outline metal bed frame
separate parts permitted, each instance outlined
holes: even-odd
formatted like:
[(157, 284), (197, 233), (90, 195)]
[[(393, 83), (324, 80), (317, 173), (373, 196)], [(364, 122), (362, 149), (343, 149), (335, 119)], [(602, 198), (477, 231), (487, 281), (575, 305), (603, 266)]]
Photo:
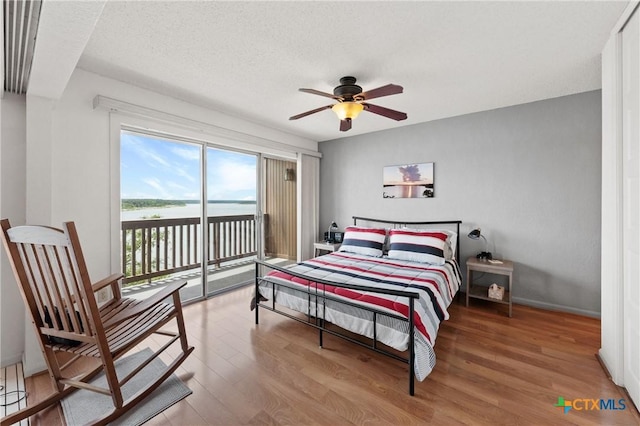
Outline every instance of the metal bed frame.
[[(311, 279), (303, 274), (290, 271), (289, 269), (255, 260), (255, 296), (256, 300), (255, 317), (255, 324), (259, 325), (259, 308), (270, 310), (317, 329), (319, 334), (319, 347), (323, 348), (323, 333), (328, 333), (381, 354), (408, 364), (409, 370), (409, 394), (413, 397), (415, 389), (415, 376), (414, 319), (414, 304), (419, 295), (412, 292), (338, 283), (322, 279), (315, 278)], [(373, 318), (373, 336), (370, 344), (357, 340), (350, 336), (331, 329), (327, 328), (324, 320), (327, 301), (353, 306), (371, 313)], [(324, 285), (327, 285), (360, 291), (376, 292), (381, 294), (408, 297), (409, 313), (408, 317), (388, 313), (375, 308), (367, 307), (337, 298), (330, 294), (325, 294)], [(406, 358), (379, 347), (377, 339), (377, 322), (379, 314), (408, 323), (409, 337), (408, 354)], [(307, 294), (307, 312), (306, 319), (278, 309), (275, 302), (275, 290), (281, 286)], [(354, 225), (358, 225), (358, 221), (392, 225), (394, 229), (414, 225), (455, 225), (457, 234), (456, 251), (456, 260), (459, 259), (459, 234), (461, 221), (405, 221), (401, 222), (353, 216)], [(306, 290), (298, 285), (270, 280), (266, 275), (267, 270), (275, 270), (319, 284), (323, 284), (322, 288), (307, 286)], [(259, 284), (263, 282), (269, 283), (272, 287), (273, 297), (269, 304), (260, 302)], [(312, 301), (316, 304), (316, 317), (311, 317), (311, 309)], [(320, 314), (318, 306), (322, 308), (322, 313)]]

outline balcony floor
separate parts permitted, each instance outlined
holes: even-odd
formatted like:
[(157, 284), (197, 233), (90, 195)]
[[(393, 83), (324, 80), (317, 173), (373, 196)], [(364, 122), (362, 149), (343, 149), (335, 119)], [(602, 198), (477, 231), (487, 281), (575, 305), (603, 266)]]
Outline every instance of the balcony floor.
[[(208, 268), (207, 285), (207, 296), (230, 290), (253, 283), (255, 275), (255, 265), (252, 259), (241, 259), (241, 260), (230, 262), (218, 268), (212, 266)], [(183, 301), (188, 301), (200, 297), (201, 293), (201, 270), (198, 268), (154, 280), (148, 283), (122, 288), (122, 293), (123, 297), (129, 297), (142, 300), (148, 297), (170, 283), (180, 280), (186, 280), (187, 284), (180, 292)], [(291, 260), (280, 258), (267, 258), (266, 262), (282, 266), (293, 263)]]

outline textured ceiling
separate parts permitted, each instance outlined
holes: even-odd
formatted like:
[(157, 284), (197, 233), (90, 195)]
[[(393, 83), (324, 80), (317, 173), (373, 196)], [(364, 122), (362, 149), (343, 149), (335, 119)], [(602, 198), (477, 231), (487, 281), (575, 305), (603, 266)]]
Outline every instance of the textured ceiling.
[[(80, 68), (147, 88), (307, 138), (322, 141), (586, 91), (600, 88), (600, 53), (610, 32), (628, 2), (312, 2), (112, 1), (107, 2), (78, 64)], [(331, 103), (329, 99), (297, 91), (301, 87), (331, 92), (341, 76), (354, 75), (365, 91), (389, 83), (403, 85), (405, 93), (377, 99), (371, 103), (407, 112), (409, 119), (399, 122), (365, 112), (355, 119), (351, 131), (340, 133), (338, 119), (330, 109), (292, 122), (287, 117)]]

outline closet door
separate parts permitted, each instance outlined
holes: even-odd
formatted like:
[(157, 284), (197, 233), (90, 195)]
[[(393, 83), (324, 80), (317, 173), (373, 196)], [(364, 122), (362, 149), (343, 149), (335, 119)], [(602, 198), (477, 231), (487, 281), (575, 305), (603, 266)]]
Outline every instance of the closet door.
[(622, 30), (622, 63), (623, 109), (622, 125), (623, 147), (622, 171), (623, 189), (623, 252), (624, 286), (624, 364), (623, 369), (624, 385), (637, 406), (640, 406), (640, 207), (640, 35), (639, 14), (637, 11)]

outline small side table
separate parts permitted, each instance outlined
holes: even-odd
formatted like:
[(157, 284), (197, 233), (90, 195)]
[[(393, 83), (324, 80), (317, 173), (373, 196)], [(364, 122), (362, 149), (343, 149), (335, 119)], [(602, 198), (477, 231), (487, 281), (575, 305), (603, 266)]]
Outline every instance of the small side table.
[[(513, 275), (513, 262), (505, 259), (499, 260), (503, 263), (492, 263), (486, 260), (480, 260), (475, 257), (471, 257), (466, 260), (467, 270), (466, 303), (467, 308), (469, 305), (469, 298), (475, 298), (497, 303), (507, 304), (509, 308), (509, 317), (512, 317), (512, 296), (511, 298)], [(494, 299), (488, 297), (488, 286), (478, 285), (472, 285), (472, 275), (473, 271), (499, 275), (503, 275), (508, 277), (508, 289), (505, 289), (504, 295), (502, 300)]]
[(318, 242), (314, 242), (314, 251), (315, 249), (314, 256), (316, 257), (320, 255), (319, 253), (324, 252), (322, 251), (329, 252), (334, 252), (338, 250), (342, 244), (338, 243)]

